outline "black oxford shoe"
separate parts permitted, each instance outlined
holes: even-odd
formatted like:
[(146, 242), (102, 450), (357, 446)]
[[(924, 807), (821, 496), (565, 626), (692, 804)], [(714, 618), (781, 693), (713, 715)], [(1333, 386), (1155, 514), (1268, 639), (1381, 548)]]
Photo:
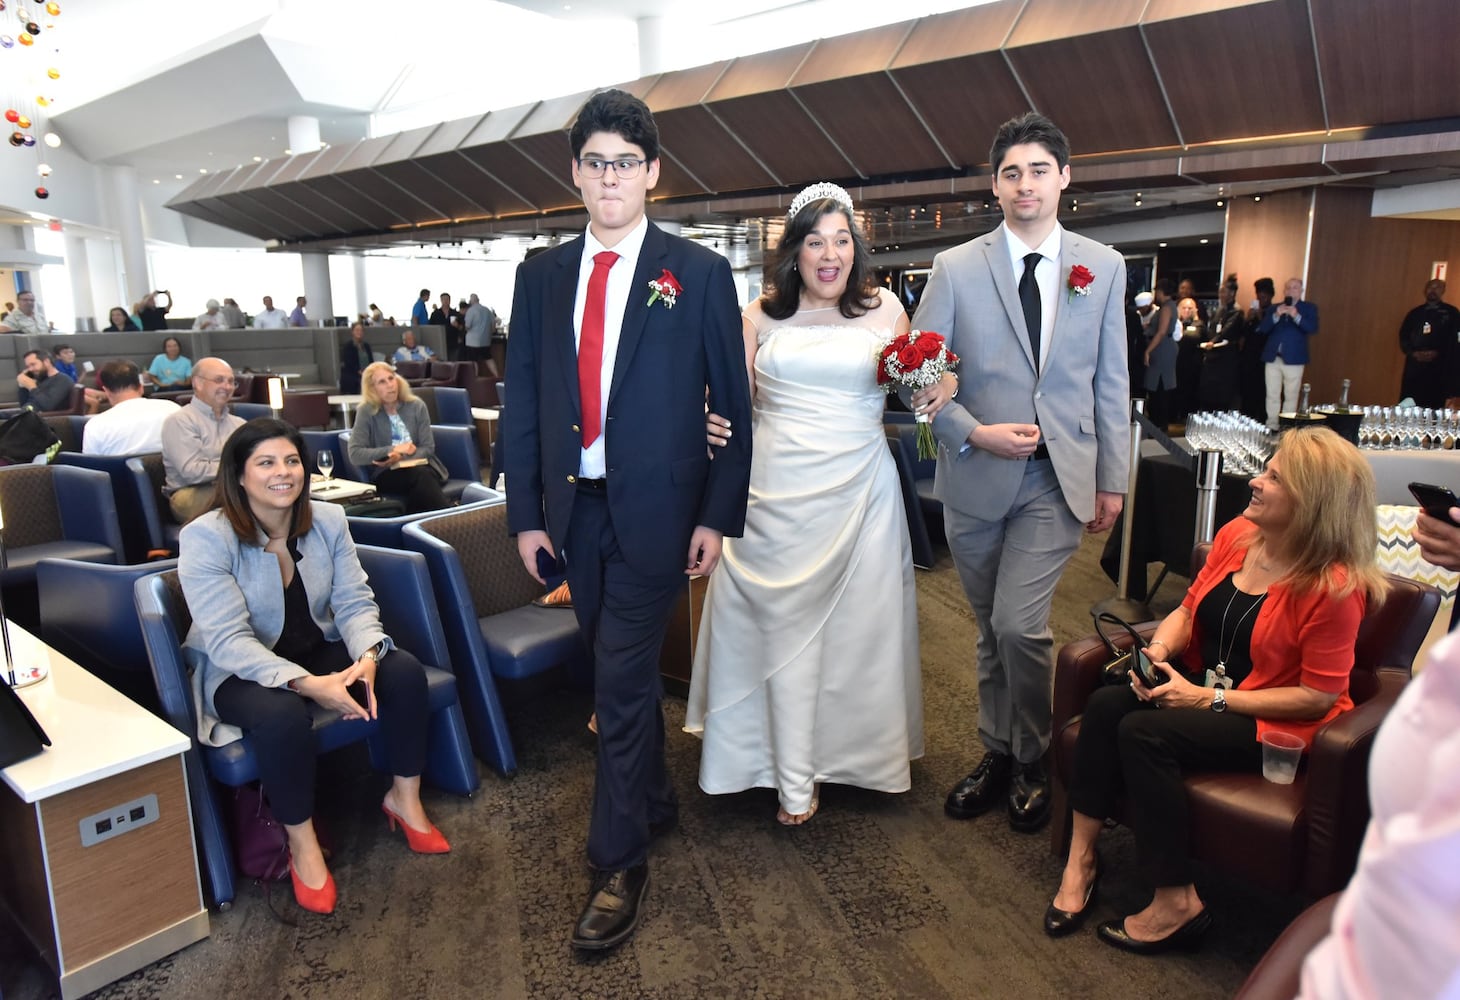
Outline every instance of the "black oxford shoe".
[(576, 923), (570, 942), (574, 948), (593, 951), (611, 949), (629, 938), (635, 930), (649, 883), (648, 869), (646, 863), (628, 868), (598, 874), (594, 881), (594, 891)]
[(1048, 822), (1051, 810), (1048, 776), (1041, 761), (1021, 765), (1016, 766), (1009, 788), (1008, 803), (1008, 814), (1011, 827), (1018, 832), (1029, 833), (1036, 832)]
[(978, 816), (989, 810), (1004, 794), (1008, 786), (1012, 765), (1011, 755), (988, 750), (975, 769), (951, 790), (945, 802), (945, 814), (956, 819), (970, 819)]
[(1103, 922), (1097, 929), (1098, 936), (1104, 942), (1117, 948), (1139, 954), (1152, 955), (1175, 949), (1191, 950), (1200, 946), (1201, 940), (1212, 924), (1209, 909), (1204, 909), (1166, 937), (1153, 941), (1139, 941), (1130, 937), (1124, 926), (1124, 918)]

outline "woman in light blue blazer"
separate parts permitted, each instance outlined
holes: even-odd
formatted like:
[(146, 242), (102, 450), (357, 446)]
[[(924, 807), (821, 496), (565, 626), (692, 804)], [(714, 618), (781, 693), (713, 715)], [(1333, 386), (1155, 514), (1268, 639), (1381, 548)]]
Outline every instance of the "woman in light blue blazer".
[(193, 621), (184, 645), (198, 695), (201, 742), (219, 746), (248, 735), (257, 760), (263, 789), (288, 835), (292, 884), (299, 905), (315, 912), (332, 913), (337, 892), (311, 823), (316, 758), (311, 719), (318, 712), (333, 712), (345, 719), (380, 719), (392, 783), (381, 806), (392, 828), (401, 824), (413, 852), (444, 853), (450, 845), (425, 815), (418, 792), (425, 761), (429, 710), (424, 668), (412, 654), (396, 648), (381, 626), (378, 611), (339, 506), (309, 500), (302, 438), (292, 425), (261, 417), (237, 428), (222, 449), (214, 508), (182, 529), (178, 575)]

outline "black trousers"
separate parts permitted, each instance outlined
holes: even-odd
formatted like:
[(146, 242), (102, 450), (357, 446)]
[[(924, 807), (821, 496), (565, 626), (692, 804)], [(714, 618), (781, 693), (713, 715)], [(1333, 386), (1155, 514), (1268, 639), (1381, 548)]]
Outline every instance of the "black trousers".
[[(316, 703), (286, 688), (271, 688), (234, 676), (224, 681), (215, 692), (214, 703), (220, 721), (243, 728), (257, 759), (261, 783), (279, 822), (291, 825), (302, 823), (312, 816), (316, 767), (316, 752), (311, 722)], [(429, 710), (424, 668), (413, 654), (397, 648), (386, 654), (377, 667), (374, 689), (389, 768), (393, 775), (412, 778), (421, 774), (425, 764)], [(323, 675), (346, 669), (353, 662), (343, 642), (333, 642), (310, 663), (300, 664), (312, 674)], [(364, 684), (356, 683), (350, 693), (363, 705), (367, 704)]]
[(430, 465), (384, 470), (375, 477), (374, 484), (379, 492), (402, 496), (408, 514), (443, 509), (451, 506), (451, 502), (445, 495), (436, 474)]
[(1206, 709), (1156, 709), (1153, 703), (1140, 701), (1126, 684), (1098, 689), (1087, 703), (1076, 745), (1070, 803), (1075, 811), (1101, 820), (1114, 814), (1121, 795), (1126, 801), (1143, 874), (1154, 888), (1188, 885), (1193, 881), (1189, 856), (1189, 817), (1182, 770), (1261, 771), (1261, 748), (1256, 737), (1256, 719), (1231, 712), (1216, 713)]
[(647, 853), (649, 823), (669, 819), (678, 810), (677, 801), (666, 767), (660, 655), (672, 609), (687, 583), (682, 573), (647, 578), (633, 571), (623, 560), (604, 493), (583, 488), (575, 499), (566, 542), (567, 572), (575, 612), (586, 643), (594, 657), (595, 695), (599, 746), (587, 852), (590, 865), (606, 872), (643, 863)]

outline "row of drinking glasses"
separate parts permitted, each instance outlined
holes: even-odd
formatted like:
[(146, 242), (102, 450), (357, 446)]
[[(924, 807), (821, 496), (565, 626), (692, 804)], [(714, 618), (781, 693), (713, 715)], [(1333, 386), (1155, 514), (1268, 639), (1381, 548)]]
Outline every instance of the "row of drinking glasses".
[(1223, 452), (1223, 466), (1225, 471), (1243, 475), (1256, 475), (1261, 472), (1274, 448), (1276, 434), (1264, 424), (1236, 411), (1220, 412), (1196, 412), (1188, 416), (1185, 435), (1187, 443), (1196, 450), (1215, 449)]
[(1453, 450), (1460, 441), (1460, 411), (1449, 409), (1436, 409), (1416, 407), (1365, 406), (1357, 408), (1364, 413), (1359, 432), (1359, 446), (1363, 448), (1388, 450), (1401, 449)]

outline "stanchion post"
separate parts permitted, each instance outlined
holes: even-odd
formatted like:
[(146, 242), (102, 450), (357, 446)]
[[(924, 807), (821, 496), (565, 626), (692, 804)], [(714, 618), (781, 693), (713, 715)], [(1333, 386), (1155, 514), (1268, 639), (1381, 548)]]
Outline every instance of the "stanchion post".
[(1141, 622), (1149, 620), (1151, 616), (1149, 605), (1130, 594), (1130, 570), (1137, 481), (1142, 439), (1140, 419), (1144, 411), (1145, 399), (1133, 399), (1131, 403), (1131, 424), (1128, 487), (1122, 514), (1123, 535), (1120, 556), (1116, 596), (1098, 602), (1091, 607), (1092, 616), (1110, 612), (1128, 622)]
[(1216, 507), (1219, 489), (1223, 453), (1217, 449), (1203, 448), (1199, 455), (1197, 474), (1197, 505), (1193, 546), (1213, 540), (1216, 528)]

